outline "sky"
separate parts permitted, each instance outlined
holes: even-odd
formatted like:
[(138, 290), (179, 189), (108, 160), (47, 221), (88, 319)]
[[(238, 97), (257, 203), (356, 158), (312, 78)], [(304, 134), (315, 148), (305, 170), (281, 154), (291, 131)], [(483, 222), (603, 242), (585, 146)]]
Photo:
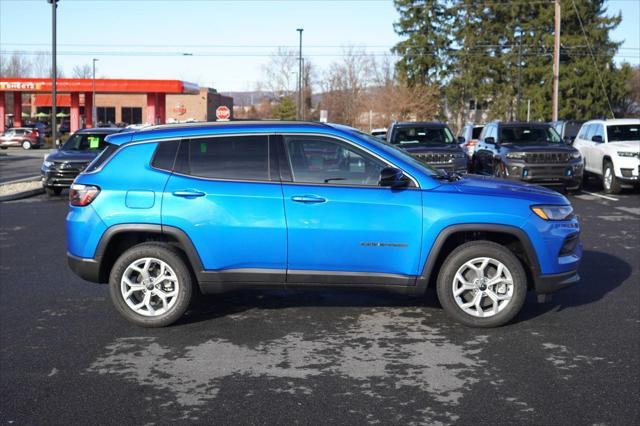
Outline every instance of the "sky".
[[(320, 72), (337, 60), (345, 47), (354, 46), (382, 55), (401, 39), (393, 31), (393, 24), (399, 18), (391, 0), (234, 0), (60, 0), (57, 15), (59, 65), (68, 77), (75, 65), (91, 64), (93, 58), (97, 58), (97, 77), (123, 78), (179, 79), (215, 88), (222, 92), (255, 90), (257, 81), (264, 80), (263, 67), (279, 45), (298, 49), (298, 28), (303, 28), (303, 56), (308, 57)], [(0, 0), (0, 53), (18, 50), (30, 52), (51, 50), (51, 6), (44, 0)], [(622, 12), (623, 21), (612, 34), (612, 39), (624, 42), (615, 61), (640, 65), (640, 0), (610, 0), (607, 7), (610, 14)]]

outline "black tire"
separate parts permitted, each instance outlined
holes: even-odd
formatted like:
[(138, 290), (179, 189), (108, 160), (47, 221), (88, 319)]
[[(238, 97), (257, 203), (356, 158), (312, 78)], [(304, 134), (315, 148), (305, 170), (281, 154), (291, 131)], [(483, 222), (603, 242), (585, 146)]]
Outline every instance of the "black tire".
[[(437, 282), (437, 290), (438, 298), (446, 314), (453, 319), (467, 326), (488, 328), (501, 326), (507, 323), (517, 315), (524, 303), (527, 291), (527, 276), (519, 259), (508, 249), (496, 243), (488, 241), (473, 241), (464, 244), (454, 250), (449, 254), (441, 267)], [(490, 317), (476, 317), (464, 311), (456, 302), (453, 292), (454, 277), (458, 271), (466, 262), (479, 257), (486, 257), (494, 259), (502, 263), (510, 272), (513, 282), (513, 294), (510, 301), (502, 310)]]
[(60, 195), (62, 191), (62, 188), (50, 187), (45, 187), (45, 191), (47, 195), (51, 197)]
[[(125, 251), (116, 261), (111, 269), (109, 283), (111, 300), (117, 311), (130, 322), (143, 327), (165, 327), (175, 322), (182, 317), (192, 301), (194, 281), (190, 269), (181, 253), (168, 244), (151, 242), (139, 244)], [(169, 311), (157, 316), (151, 317), (142, 315), (134, 311), (126, 302), (120, 290), (120, 285), (122, 277), (128, 266), (136, 260), (147, 257), (158, 259), (168, 264), (175, 273), (178, 280), (178, 293), (176, 301)]]
[[(603, 183), (604, 192), (610, 194), (619, 194), (621, 191), (621, 184), (619, 180), (615, 175), (615, 170), (612, 163), (608, 161), (604, 164), (602, 177)], [(611, 183), (608, 185), (606, 181), (607, 172), (611, 173)]]
[(5, 150), (9, 147), (3, 146), (1, 147), (0, 148), (0, 149)]

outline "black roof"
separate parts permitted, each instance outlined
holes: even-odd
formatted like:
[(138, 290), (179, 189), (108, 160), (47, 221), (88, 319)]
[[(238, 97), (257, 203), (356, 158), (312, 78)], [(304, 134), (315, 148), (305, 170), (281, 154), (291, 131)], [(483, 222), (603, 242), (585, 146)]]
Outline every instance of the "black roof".
[(446, 124), (442, 122), (396, 122), (392, 125), (399, 127), (413, 127), (417, 126), (428, 127), (446, 127)]
[(82, 133), (82, 134), (86, 133), (99, 134), (110, 134), (119, 132), (125, 129), (121, 128), (115, 127), (97, 127), (95, 128), (90, 128), (80, 129), (75, 132), (76, 133)]

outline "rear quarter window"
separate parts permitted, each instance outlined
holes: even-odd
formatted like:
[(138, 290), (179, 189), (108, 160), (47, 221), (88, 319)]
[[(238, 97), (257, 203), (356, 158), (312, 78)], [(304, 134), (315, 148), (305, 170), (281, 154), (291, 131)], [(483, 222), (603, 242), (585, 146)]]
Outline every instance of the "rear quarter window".
[(89, 165), (84, 172), (88, 173), (98, 170), (117, 150), (119, 146), (107, 143), (106, 142), (106, 146), (100, 153)]
[(158, 143), (151, 165), (155, 168), (168, 171), (172, 170), (174, 165), (176, 154), (178, 149), (179, 141), (169, 141), (167, 142), (162, 142)]

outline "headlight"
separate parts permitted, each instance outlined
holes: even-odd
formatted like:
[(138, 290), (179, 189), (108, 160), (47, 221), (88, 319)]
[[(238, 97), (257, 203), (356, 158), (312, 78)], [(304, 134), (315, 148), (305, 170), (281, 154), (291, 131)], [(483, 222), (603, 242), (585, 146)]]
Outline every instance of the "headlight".
[(544, 220), (557, 221), (565, 220), (570, 219), (573, 215), (573, 210), (571, 206), (563, 205), (538, 205), (534, 206), (531, 206), (532, 211), (538, 216)]
[(53, 162), (45, 160), (43, 163), (43, 166), (46, 168), (50, 168), (53, 164)]
[(622, 157), (640, 157), (640, 152), (621, 151), (618, 151), (617, 154)]
[(509, 159), (524, 159), (526, 155), (526, 153), (522, 152), (509, 152), (511, 153), (507, 153), (506, 157)]
[(572, 153), (572, 158), (575, 159), (579, 159), (577, 160), (581, 159), (581, 155), (579, 151), (575, 151), (573, 152)]

